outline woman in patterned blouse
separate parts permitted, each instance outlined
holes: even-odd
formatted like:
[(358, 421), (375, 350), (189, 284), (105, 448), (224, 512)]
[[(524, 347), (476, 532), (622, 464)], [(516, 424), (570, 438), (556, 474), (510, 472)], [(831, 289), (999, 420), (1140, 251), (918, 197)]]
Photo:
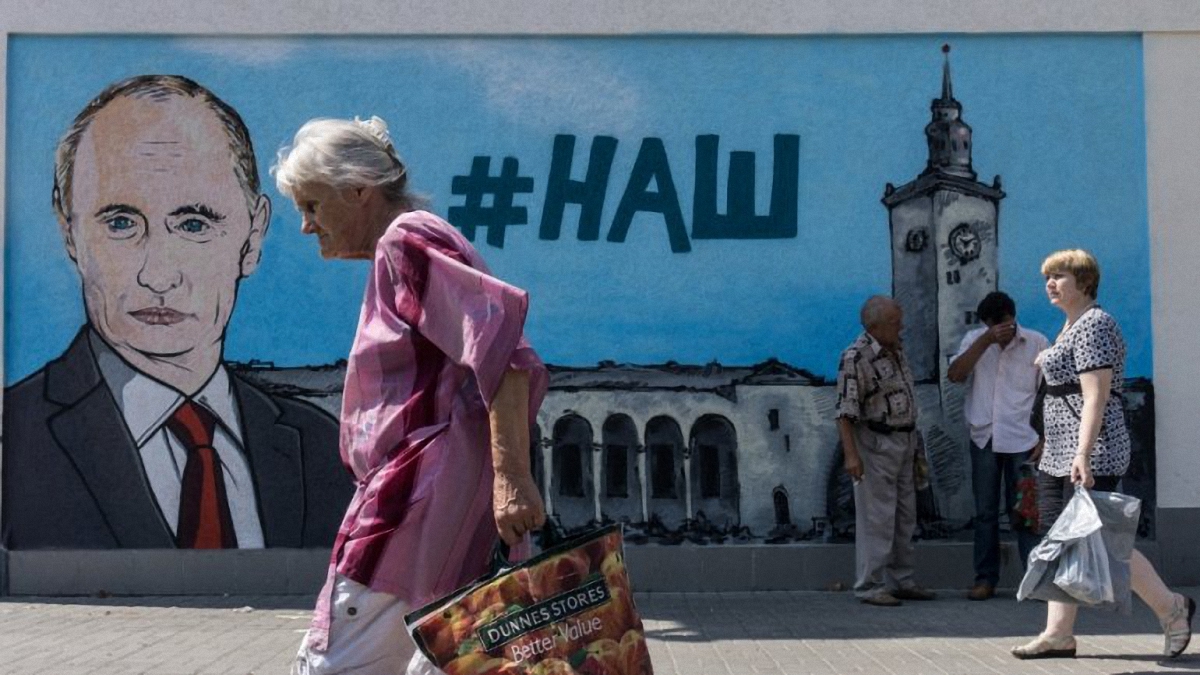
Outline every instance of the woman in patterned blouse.
[[(1084, 250), (1067, 250), (1052, 254), (1041, 265), (1050, 302), (1066, 314), (1066, 323), (1054, 343), (1038, 357), (1047, 387), (1044, 409), (1045, 444), (1039, 467), (1038, 487), (1039, 520), (1043, 535), (1059, 516), (1078, 483), (1095, 490), (1114, 491), (1129, 464), (1130, 443), (1121, 402), (1126, 350), (1117, 321), (1095, 303), (1101, 273), (1094, 257)], [(1191, 637), (1191, 623), (1196, 606), (1192, 599), (1169, 590), (1147, 559), (1135, 549), (1131, 559), (1132, 589), (1156, 612), (1166, 636), (1164, 655), (1172, 658), (1184, 652)], [(1049, 601), (1046, 629), (1032, 641), (1011, 651), (1019, 659), (1075, 657), (1076, 643), (1073, 634), (1077, 605)]]

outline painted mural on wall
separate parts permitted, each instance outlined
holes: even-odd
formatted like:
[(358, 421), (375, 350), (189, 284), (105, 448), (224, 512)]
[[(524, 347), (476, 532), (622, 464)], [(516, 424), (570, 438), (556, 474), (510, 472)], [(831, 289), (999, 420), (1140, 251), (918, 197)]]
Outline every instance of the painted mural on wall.
[[(352, 491), (336, 452), (337, 420), (311, 405), (271, 394), (230, 372), (222, 358), (225, 334), (240, 283), (257, 269), (270, 218), (270, 200), (263, 195), (248, 130), (235, 110), (196, 83), (179, 77), (141, 76), (105, 89), (82, 110), (57, 147), (52, 196), (66, 252), (79, 273), (86, 319), (65, 352), (6, 390), (4, 413), (4, 536), (10, 548), (110, 548), (330, 546)], [(205, 519), (205, 504), (218, 504), (217, 521)]]
[[(983, 294), (998, 288), (1017, 298), (1020, 322), (1054, 335), (1059, 319), (1043, 297), (1037, 267), (1044, 253), (1070, 245), (1092, 248), (1105, 266), (1106, 307), (1122, 320), (1130, 346), (1128, 407), (1136, 450), (1126, 489), (1153, 502), (1153, 435), (1140, 42), (1132, 37), (956, 37), (954, 75), (936, 37), (892, 38), (509, 40), (269, 40), (17, 37), (10, 42), (3, 497), (4, 544), (11, 548), (185, 547), (194, 537), (195, 445), (212, 453), (228, 503), (225, 546), (329, 546), (352, 489), (335, 447), (343, 363), (355, 323), (365, 266), (320, 266), (298, 231), (298, 218), (263, 178), (276, 148), (308, 117), (378, 114), (388, 120), (420, 190), (477, 245), (498, 274), (531, 291), (529, 334), (552, 369), (551, 387), (532, 434), (533, 466), (552, 515), (567, 530), (607, 521), (627, 521), (634, 542), (845, 540), (853, 536), (853, 503), (833, 420), (837, 356), (856, 334), (858, 305), (872, 293), (892, 293), (906, 310), (905, 347), (917, 380), (921, 430), (932, 467), (931, 486), (919, 494), (921, 537), (953, 536), (971, 519), (970, 469), (960, 389), (944, 374)], [(84, 52), (90, 65), (48, 87), (39, 74)], [(113, 83), (160, 71), (187, 78), (142, 77), (114, 92)]]

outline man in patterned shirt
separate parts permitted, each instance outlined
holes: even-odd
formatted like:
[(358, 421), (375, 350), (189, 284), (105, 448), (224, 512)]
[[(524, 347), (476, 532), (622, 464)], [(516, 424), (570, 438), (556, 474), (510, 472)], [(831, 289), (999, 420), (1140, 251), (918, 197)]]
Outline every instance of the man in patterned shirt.
[(844, 452), (846, 470), (853, 480), (856, 517), (856, 595), (864, 603), (879, 606), (899, 606), (902, 600), (932, 600), (935, 594), (916, 585), (913, 579), (913, 550), (912, 537), (916, 523), (916, 505), (913, 466), (919, 440), (915, 425), (917, 416), (913, 379), (901, 347), (902, 309), (892, 298), (875, 295), (865, 302), (859, 315), (865, 331), (842, 354), (838, 372), (837, 424)]

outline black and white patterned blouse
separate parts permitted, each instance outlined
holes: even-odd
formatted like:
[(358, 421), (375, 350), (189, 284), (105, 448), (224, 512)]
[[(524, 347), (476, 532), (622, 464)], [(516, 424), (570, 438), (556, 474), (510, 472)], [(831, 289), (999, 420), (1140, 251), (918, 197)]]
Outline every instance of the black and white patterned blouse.
[[(1049, 390), (1044, 405), (1045, 445), (1039, 468), (1043, 471), (1057, 477), (1067, 476), (1078, 447), (1083, 399), (1078, 387), (1081, 373), (1109, 368), (1113, 371), (1111, 390), (1104, 412), (1100, 431), (1091, 453), (1092, 474), (1099, 476), (1121, 476), (1127, 470), (1130, 458), (1130, 441), (1125, 422), (1121, 394), (1123, 388), (1126, 347), (1118, 325), (1114, 318), (1097, 305), (1083, 313), (1038, 359)], [(1055, 387), (1060, 387), (1060, 395), (1053, 395)], [(1070, 393), (1061, 393), (1064, 386)]]

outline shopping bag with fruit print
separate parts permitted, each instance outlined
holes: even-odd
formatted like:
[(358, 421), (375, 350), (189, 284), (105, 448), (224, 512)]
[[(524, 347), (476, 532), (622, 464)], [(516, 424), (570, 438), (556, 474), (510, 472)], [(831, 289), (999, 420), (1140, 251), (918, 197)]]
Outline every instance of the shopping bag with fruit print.
[(503, 569), (408, 615), (405, 621), (419, 649), (433, 664), (449, 675), (653, 675), (640, 617), (634, 605), (624, 561), (623, 538), (619, 526), (609, 526), (568, 541), (515, 566)]

